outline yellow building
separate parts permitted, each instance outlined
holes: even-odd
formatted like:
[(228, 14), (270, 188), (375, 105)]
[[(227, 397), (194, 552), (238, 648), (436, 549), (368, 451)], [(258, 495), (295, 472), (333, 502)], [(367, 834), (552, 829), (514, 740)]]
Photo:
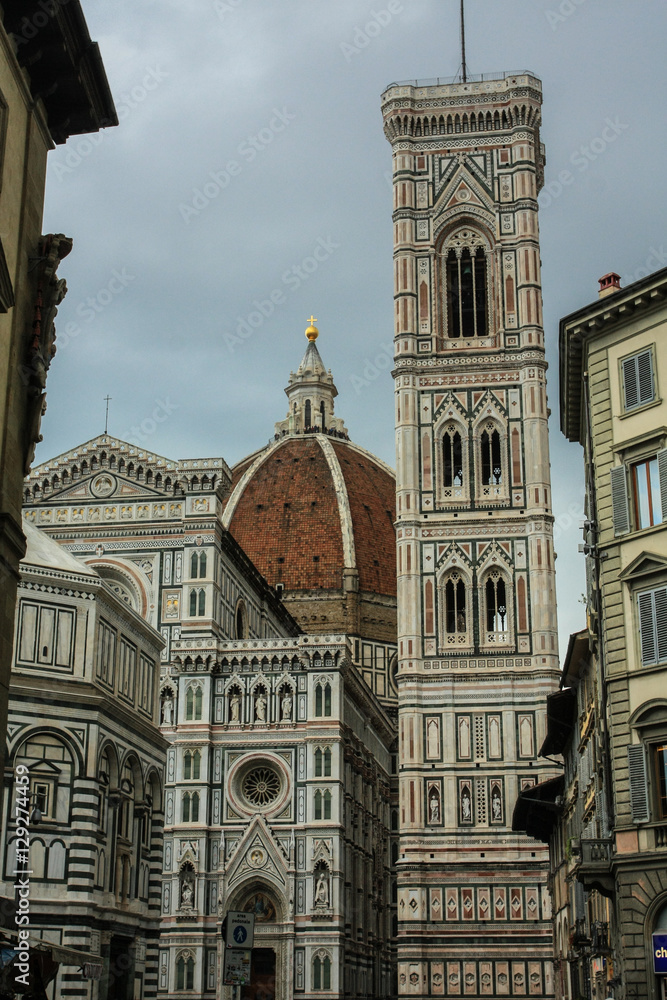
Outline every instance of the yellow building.
[(667, 534), (665, 527), (667, 500), (667, 268), (622, 289), (615, 273), (601, 279), (600, 299), (560, 321), (561, 426), (568, 439), (583, 444), (587, 490), (586, 552), (588, 621), (591, 661), (597, 679), (595, 747), (591, 788), (594, 794), (610, 788), (598, 838), (582, 835), (576, 875), (586, 890), (601, 889), (610, 897), (613, 913), (608, 953), (615, 973), (607, 985), (616, 997), (645, 997), (654, 1000), (665, 995), (665, 978), (654, 973), (653, 934), (667, 935)]

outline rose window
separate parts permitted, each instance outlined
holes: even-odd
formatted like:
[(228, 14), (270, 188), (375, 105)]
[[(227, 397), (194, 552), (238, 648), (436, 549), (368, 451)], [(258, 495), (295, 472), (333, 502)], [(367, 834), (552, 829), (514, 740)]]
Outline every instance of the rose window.
[(281, 789), (281, 780), (277, 773), (271, 768), (266, 766), (252, 768), (245, 776), (242, 783), (242, 791), (245, 798), (255, 806), (266, 806), (273, 802), (278, 796)]

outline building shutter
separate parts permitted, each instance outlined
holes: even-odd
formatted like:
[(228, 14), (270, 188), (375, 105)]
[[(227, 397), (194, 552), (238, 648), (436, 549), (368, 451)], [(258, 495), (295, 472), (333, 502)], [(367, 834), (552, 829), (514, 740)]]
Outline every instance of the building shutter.
[(645, 822), (649, 819), (647, 779), (645, 749), (643, 744), (627, 746), (629, 778), (630, 801), (633, 823)]
[(667, 587), (658, 588), (654, 593), (655, 615), (655, 626), (657, 650), (657, 662), (661, 663), (667, 660)]
[(638, 406), (638, 384), (636, 360), (636, 355), (624, 360), (622, 364), (624, 393), (624, 408), (628, 410)]
[(653, 595), (653, 591), (647, 591), (638, 594), (639, 623), (641, 647), (641, 659), (642, 665), (648, 665), (656, 663), (656, 652), (655, 617)]
[(624, 410), (630, 410), (653, 400), (654, 396), (653, 362), (651, 348), (625, 359), (622, 363), (623, 384), (624, 392)]
[(654, 397), (653, 376), (652, 352), (650, 349), (637, 354), (638, 388), (638, 406), (652, 401)]
[(626, 467), (622, 465), (614, 467), (610, 470), (614, 532), (618, 536), (628, 533), (630, 529), (630, 520), (629, 511)]
[(662, 449), (657, 456), (662, 513), (662, 518), (663, 522), (667, 522), (667, 449)]
[(640, 631), (642, 665), (649, 665), (667, 661), (667, 587), (661, 587), (650, 591), (646, 591), (638, 594), (639, 623)]

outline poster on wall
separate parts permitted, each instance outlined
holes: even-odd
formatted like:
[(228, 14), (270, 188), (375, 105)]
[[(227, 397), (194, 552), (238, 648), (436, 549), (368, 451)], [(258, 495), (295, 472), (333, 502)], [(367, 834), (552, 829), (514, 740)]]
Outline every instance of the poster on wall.
[(653, 933), (653, 943), (654, 971), (656, 974), (667, 975), (667, 932)]

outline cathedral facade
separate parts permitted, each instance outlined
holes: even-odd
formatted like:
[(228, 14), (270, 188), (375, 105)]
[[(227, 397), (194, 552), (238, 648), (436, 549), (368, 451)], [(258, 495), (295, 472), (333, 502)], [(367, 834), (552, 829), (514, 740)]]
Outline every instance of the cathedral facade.
[(548, 770), (536, 757), (544, 735), (542, 704), (558, 680), (551, 500), (537, 202), (545, 156), (540, 140), (541, 84), (526, 73), (493, 80), (445, 85), (393, 84), (383, 94), (384, 128), (393, 150), (397, 495), (400, 854), (397, 868), (399, 996), (549, 996), (553, 993), (550, 906), (546, 889), (547, 855), (540, 845), (511, 831), (511, 814), (516, 795)]
[[(26, 482), (25, 517), (97, 575), (128, 615), (141, 615), (162, 638), (159, 725), (167, 745), (163, 787), (164, 843), (159, 901), (159, 947), (153, 950), (141, 997), (232, 997), (232, 988), (225, 985), (221, 924), (230, 909), (254, 912), (256, 929), (250, 996), (258, 989), (280, 1000), (301, 996), (389, 997), (394, 991), (392, 941), (397, 913), (391, 871), (397, 850), (396, 767), (396, 623), (394, 513), (395, 482), (391, 469), (349, 440), (343, 421), (333, 413), (335, 386), (316, 349), (317, 328), (310, 326), (305, 356), (286, 388), (290, 410), (269, 445), (230, 469), (222, 458), (173, 462), (104, 434), (35, 469)], [(82, 982), (78, 993), (68, 995), (105, 1000), (107, 995)]]

